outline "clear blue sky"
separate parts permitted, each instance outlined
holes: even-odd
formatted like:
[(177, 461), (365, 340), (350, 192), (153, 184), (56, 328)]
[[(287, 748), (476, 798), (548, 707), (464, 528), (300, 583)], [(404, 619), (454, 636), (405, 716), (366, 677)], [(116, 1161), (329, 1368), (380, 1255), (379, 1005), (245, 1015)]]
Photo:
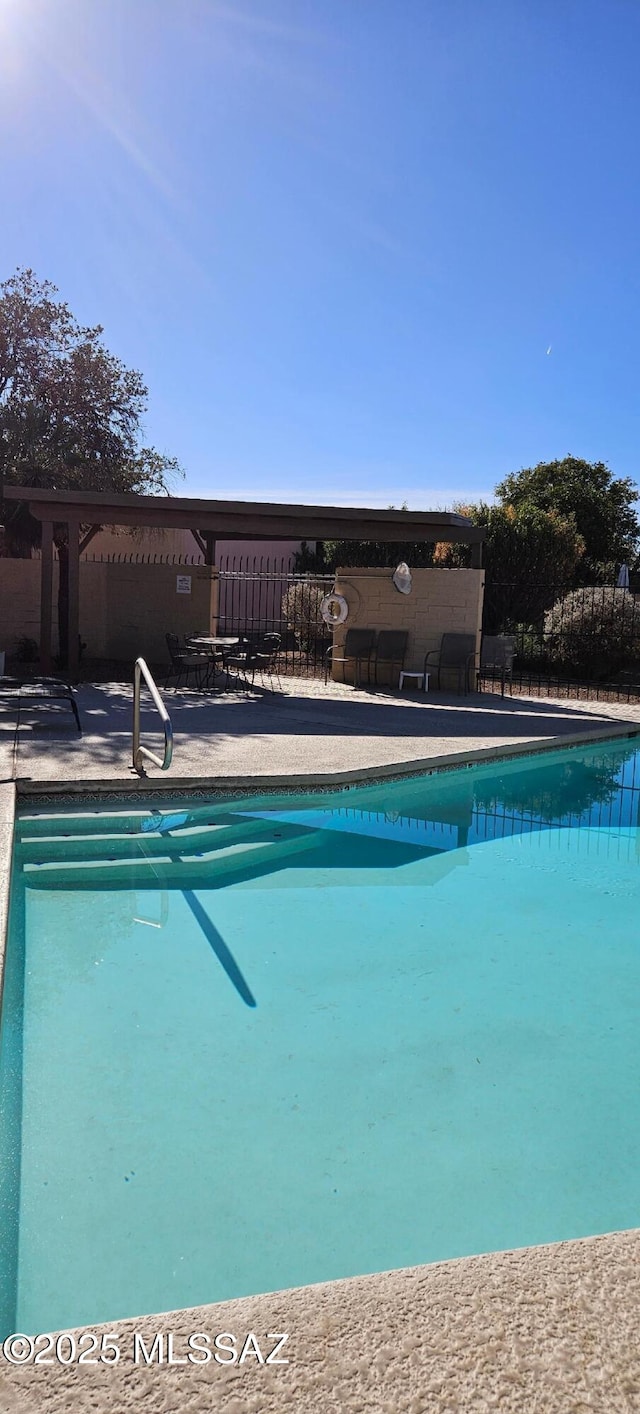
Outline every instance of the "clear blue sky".
[(182, 461), (191, 494), (428, 507), (487, 494), (507, 471), (568, 453), (608, 461), (617, 474), (638, 477), (640, 304), (640, 3), (636, 0), (211, 0), (0, 0), (0, 278), (24, 264), (55, 282), (81, 321), (103, 323), (107, 345), (144, 375), (150, 390), (147, 438)]

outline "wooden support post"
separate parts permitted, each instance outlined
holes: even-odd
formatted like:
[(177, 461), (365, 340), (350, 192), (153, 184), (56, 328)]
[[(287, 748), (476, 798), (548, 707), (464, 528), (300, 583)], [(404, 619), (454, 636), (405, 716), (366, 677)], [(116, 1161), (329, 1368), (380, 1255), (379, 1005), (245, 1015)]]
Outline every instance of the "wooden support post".
[(79, 521), (70, 521), (68, 527), (68, 667), (70, 678), (77, 678), (79, 657)]
[(42, 521), (41, 554), (40, 632), (40, 665), (44, 675), (50, 674), (51, 668), (53, 585), (53, 521)]
[(204, 532), (204, 539), (206, 548), (205, 557), (205, 563), (211, 566), (215, 564), (215, 560), (216, 542), (214, 533), (210, 532)]
[(472, 549), (471, 562), (473, 568), (481, 569), (483, 566), (483, 542), (479, 541), (473, 543), (471, 549)]

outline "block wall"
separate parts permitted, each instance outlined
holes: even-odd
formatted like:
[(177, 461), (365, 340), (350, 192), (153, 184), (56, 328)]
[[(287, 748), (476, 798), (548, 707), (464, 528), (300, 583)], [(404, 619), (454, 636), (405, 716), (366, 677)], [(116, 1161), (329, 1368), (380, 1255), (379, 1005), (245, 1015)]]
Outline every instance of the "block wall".
[[(431, 568), (412, 570), (412, 592), (408, 595), (400, 594), (393, 585), (391, 569), (364, 568), (336, 570), (336, 591), (345, 597), (349, 605), (348, 621), (334, 630), (334, 643), (342, 646), (348, 628), (405, 629), (409, 634), (405, 668), (422, 671), (425, 653), (438, 648), (444, 632), (474, 633), (476, 640), (476, 652), (479, 656), (485, 574), (483, 570)], [(337, 664), (333, 676), (341, 678), (343, 669)], [(443, 676), (442, 686), (445, 690), (448, 684)], [(455, 678), (449, 684), (455, 687)]]
[[(80, 634), (86, 645), (86, 658), (109, 658), (119, 661), (133, 660), (141, 654), (151, 663), (164, 664), (167, 660), (165, 634), (170, 631), (179, 635), (214, 631), (217, 622), (218, 576), (216, 569), (207, 565), (185, 566), (80, 561)], [(40, 559), (0, 559), (0, 648), (12, 653), (18, 638), (25, 635), (40, 642)], [(57, 652), (57, 616), (58, 564), (54, 562), (53, 652)], [(190, 592), (178, 592), (186, 588), (186, 579)]]

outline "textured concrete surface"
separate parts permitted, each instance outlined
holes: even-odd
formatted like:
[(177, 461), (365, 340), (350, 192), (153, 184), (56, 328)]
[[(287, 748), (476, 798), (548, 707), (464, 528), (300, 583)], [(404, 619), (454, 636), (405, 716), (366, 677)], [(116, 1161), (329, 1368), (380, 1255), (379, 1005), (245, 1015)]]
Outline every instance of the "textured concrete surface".
[[(249, 779), (282, 775), (310, 781), (333, 773), (358, 774), (377, 768), (414, 762), (425, 765), (494, 751), (498, 747), (510, 750), (573, 738), (592, 731), (606, 732), (640, 726), (640, 706), (474, 694), (467, 697), (409, 693), (356, 691), (344, 685), (285, 680), (282, 693), (222, 693), (214, 696), (187, 692), (165, 694), (176, 737), (172, 769), (163, 776), (151, 766), (149, 775), (166, 783), (224, 777)], [(71, 713), (61, 704), (22, 708), (18, 725), (0, 718), (0, 750), (4, 739), (5, 761), (18, 780), (44, 783), (111, 780), (125, 783), (137, 779), (131, 767), (131, 689), (121, 685), (84, 686), (77, 693), (84, 735), (77, 735)], [(143, 741), (153, 749), (162, 750), (157, 714), (147, 708), (143, 717)]]
[[(112, 1326), (122, 1353), (118, 1365), (12, 1367), (0, 1358), (0, 1409), (20, 1414), (183, 1414), (432, 1414), (626, 1414), (640, 1409), (640, 1358), (636, 1327), (640, 1302), (640, 1232), (629, 1233), (467, 1259), (245, 1299)], [(241, 1353), (246, 1334), (253, 1331), (263, 1357), (276, 1346), (269, 1333), (288, 1333), (289, 1340), (279, 1353), (288, 1365), (259, 1364), (255, 1353), (240, 1364), (133, 1364), (133, 1331), (141, 1332), (149, 1349), (156, 1331), (172, 1335), (174, 1358), (185, 1358), (189, 1333), (217, 1334), (231, 1332)]]

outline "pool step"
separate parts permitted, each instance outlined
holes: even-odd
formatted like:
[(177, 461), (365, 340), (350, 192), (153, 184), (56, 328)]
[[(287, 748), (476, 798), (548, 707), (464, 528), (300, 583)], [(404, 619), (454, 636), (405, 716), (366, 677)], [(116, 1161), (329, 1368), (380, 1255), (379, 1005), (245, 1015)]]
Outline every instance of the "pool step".
[(286, 863), (287, 858), (306, 850), (315, 850), (318, 845), (318, 835), (314, 830), (300, 829), (286, 837), (263, 839), (243, 840), (194, 855), (179, 850), (169, 851), (164, 839), (164, 854), (112, 855), (82, 860), (76, 859), (24, 862), (22, 872), (23, 883), (29, 888), (64, 889), (90, 889), (123, 886), (139, 889), (202, 887), (213, 888), (227, 885), (237, 878), (256, 877)]
[(119, 833), (105, 830), (91, 834), (42, 835), (34, 837), (25, 833), (16, 841), (15, 856), (17, 863), (41, 864), (130, 859), (136, 861), (151, 857), (184, 857), (188, 855), (208, 855), (235, 843), (262, 841), (268, 842), (276, 838), (294, 838), (300, 834), (301, 826), (282, 822), (231, 817), (231, 823), (188, 826), (166, 832), (148, 831), (143, 834)]
[(16, 838), (64, 838), (80, 836), (89, 838), (105, 834), (143, 837), (148, 833), (166, 833), (183, 825), (200, 827), (241, 821), (245, 816), (242, 809), (230, 809), (228, 802), (213, 802), (178, 810), (151, 811), (148, 807), (135, 810), (130, 809), (83, 811), (21, 811), (16, 821)]

